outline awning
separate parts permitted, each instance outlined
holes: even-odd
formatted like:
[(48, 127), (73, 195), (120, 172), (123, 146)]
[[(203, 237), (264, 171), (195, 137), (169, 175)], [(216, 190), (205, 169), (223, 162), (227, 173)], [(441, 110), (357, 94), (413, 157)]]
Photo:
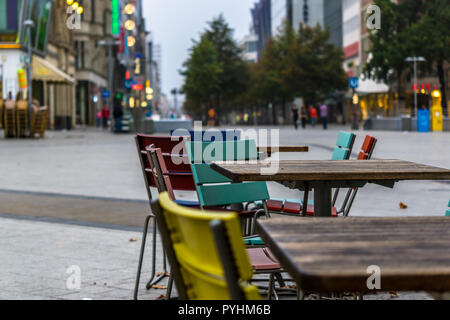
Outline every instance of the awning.
[(377, 82), (370, 79), (364, 79), (360, 78), (359, 83), (359, 87), (355, 90), (360, 94), (381, 93), (385, 93), (389, 91), (389, 87), (386, 84)]
[(32, 63), (32, 80), (39, 80), (53, 82), (62, 82), (75, 83), (75, 79), (70, 76), (53, 65), (47, 61), (37, 56), (33, 56)]

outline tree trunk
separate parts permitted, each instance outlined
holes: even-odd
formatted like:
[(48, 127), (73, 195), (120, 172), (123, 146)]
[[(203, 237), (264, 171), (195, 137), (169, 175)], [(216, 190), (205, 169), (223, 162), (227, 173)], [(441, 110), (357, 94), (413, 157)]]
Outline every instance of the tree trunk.
[(273, 125), (278, 125), (278, 122), (276, 109), (276, 105), (274, 102), (272, 105), (272, 113), (273, 121)]
[(445, 115), (449, 116), (448, 110), (448, 106), (446, 90), (447, 86), (446, 85), (444, 69), (444, 62), (445, 61), (441, 60), (437, 62), (437, 68), (439, 80), (441, 88), (442, 105), (443, 111), (443, 115)]

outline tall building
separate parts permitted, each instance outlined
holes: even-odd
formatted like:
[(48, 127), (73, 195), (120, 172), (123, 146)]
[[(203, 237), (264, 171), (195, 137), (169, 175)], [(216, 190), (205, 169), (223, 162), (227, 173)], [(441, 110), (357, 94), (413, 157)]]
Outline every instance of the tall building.
[(272, 35), (272, 31), (271, 0), (259, 0), (251, 11), (253, 23), (253, 29), (256, 36), (258, 38), (257, 43), (257, 53), (258, 59), (260, 58), (262, 53), (266, 47), (268, 42)]
[(258, 37), (255, 33), (253, 27), (251, 27), (248, 35), (244, 37), (240, 43), (240, 46), (242, 50), (242, 54), (244, 61), (251, 63), (256, 63), (258, 60)]
[(338, 47), (343, 48), (343, 31), (342, 27), (343, 21), (342, 0), (324, 0), (324, 6), (323, 4), (324, 14), (324, 25), (329, 27), (330, 33), (330, 42)]
[(361, 21), (360, 0), (343, 0), (342, 11), (343, 9), (343, 40), (344, 60), (344, 69), (350, 77), (358, 77), (360, 72), (360, 63), (361, 59), (360, 54)]
[(110, 49), (113, 56), (113, 49), (109, 48), (114, 45), (114, 39), (112, 35), (111, 22), (111, 1), (86, 1), (84, 4), (84, 13), (82, 16), (80, 29), (73, 29), (75, 60), (75, 66), (76, 70), (75, 77), (77, 81), (76, 90), (76, 123), (79, 125), (88, 125), (93, 126), (96, 122), (96, 112), (102, 109), (103, 105), (104, 92), (110, 90), (108, 77), (109, 63), (113, 63), (112, 56), (110, 61), (108, 60)]
[[(319, 25), (324, 26), (324, 0), (292, 0), (292, 24), (295, 29), (297, 29), (300, 23), (311, 26)], [(334, 0), (335, 2), (339, 2), (339, 0)]]

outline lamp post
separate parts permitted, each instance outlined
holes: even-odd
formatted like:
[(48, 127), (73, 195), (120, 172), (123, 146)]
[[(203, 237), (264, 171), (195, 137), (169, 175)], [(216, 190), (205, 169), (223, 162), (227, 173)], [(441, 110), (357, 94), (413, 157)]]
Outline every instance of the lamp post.
[(415, 114), (417, 117), (418, 109), (418, 102), (417, 91), (415, 87), (415, 86), (417, 82), (417, 62), (426, 62), (426, 59), (423, 57), (409, 57), (404, 60), (407, 62), (413, 62), (414, 64), (414, 102)]
[(31, 120), (32, 114), (32, 90), (31, 67), (32, 58), (31, 35), (31, 30), (35, 25), (33, 20), (28, 20), (24, 21), (24, 27), (27, 31), (28, 48), (26, 64), (27, 66), (27, 70), (28, 92), (28, 127), (29, 133), (31, 136), (32, 128)]

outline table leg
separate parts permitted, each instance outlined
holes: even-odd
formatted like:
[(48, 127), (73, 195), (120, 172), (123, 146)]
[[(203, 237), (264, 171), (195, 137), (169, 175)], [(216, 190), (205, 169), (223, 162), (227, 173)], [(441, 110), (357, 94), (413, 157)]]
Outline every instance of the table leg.
[(316, 217), (332, 217), (332, 206), (331, 202), (332, 198), (332, 188), (328, 182), (320, 182), (315, 185), (314, 190), (314, 209)]

